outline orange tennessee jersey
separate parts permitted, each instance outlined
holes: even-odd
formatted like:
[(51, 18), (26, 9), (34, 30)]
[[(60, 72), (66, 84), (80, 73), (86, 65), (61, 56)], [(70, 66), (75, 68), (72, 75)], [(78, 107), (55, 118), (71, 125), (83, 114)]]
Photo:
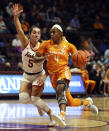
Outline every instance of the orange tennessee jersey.
[(63, 69), (63, 67), (68, 65), (68, 57), (69, 53), (73, 53), (72, 54), (77, 51), (76, 47), (72, 44), (71, 44), (65, 40), (64, 40), (59, 44), (58, 45), (53, 43), (53, 41), (51, 40), (46, 41), (42, 42), (38, 50), (36, 51), (38, 52), (44, 56), (45, 55), (47, 55), (47, 66), (48, 72), (55, 72), (61, 69)]

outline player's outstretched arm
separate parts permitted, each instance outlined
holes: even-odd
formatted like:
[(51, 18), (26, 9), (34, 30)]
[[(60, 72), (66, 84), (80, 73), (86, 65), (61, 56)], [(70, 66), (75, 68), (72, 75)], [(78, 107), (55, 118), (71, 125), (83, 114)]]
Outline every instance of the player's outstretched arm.
[(36, 52), (36, 56), (34, 58), (34, 62), (36, 62), (36, 63), (44, 61), (46, 58), (47, 57), (43, 56), (38, 52)]
[(23, 9), (20, 9), (18, 4), (14, 4), (12, 8), (12, 12), (14, 17), (14, 22), (17, 32), (22, 43), (22, 47), (25, 47), (26, 43), (27, 45), (28, 39), (26, 35), (25, 35), (21, 26), (20, 19), (19, 21), (19, 16), (23, 11)]

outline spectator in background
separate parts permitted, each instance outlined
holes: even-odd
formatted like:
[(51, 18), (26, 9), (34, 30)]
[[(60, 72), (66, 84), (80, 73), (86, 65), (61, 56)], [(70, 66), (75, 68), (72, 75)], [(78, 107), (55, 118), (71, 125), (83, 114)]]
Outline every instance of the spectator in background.
[(12, 2), (9, 2), (7, 6), (5, 8), (6, 12), (10, 18), (11, 16), (12, 18), (12, 13), (11, 8), (13, 4)]
[[(28, 33), (30, 26), (30, 24), (26, 18), (26, 13), (24, 12), (22, 12), (20, 16), (21, 22), (21, 26), (24, 32), (27, 33)], [(23, 10), (23, 6), (21, 5), (19, 5), (19, 9), (22, 10)]]
[(72, 28), (71, 21), (66, 28), (66, 31), (72, 31)]
[(16, 36), (12, 41), (12, 47), (14, 47), (14, 51), (20, 53), (21, 53), (21, 44), (22, 46), (20, 39), (19, 40), (19, 35), (17, 33)]
[[(103, 80), (104, 84), (104, 96), (109, 96), (109, 68), (108, 68), (105, 75), (105, 79)], [(106, 91), (106, 89), (107, 89), (107, 90)]]
[(80, 39), (80, 49), (85, 50), (86, 50), (91, 60), (92, 58), (93, 60), (94, 55), (95, 55), (92, 49), (92, 43), (88, 43), (92, 41), (88, 41), (84, 36), (81, 36)]
[(8, 30), (5, 23), (3, 19), (3, 16), (0, 16), (0, 33), (8, 33)]
[(79, 49), (88, 50), (89, 48), (88, 47), (88, 43), (85, 37), (84, 36), (80, 36), (80, 45)]
[(106, 70), (109, 66), (109, 49), (107, 49), (104, 53), (104, 58), (105, 58), (104, 62), (106, 67)]
[(78, 31), (80, 28), (80, 22), (78, 18), (78, 15), (75, 15), (71, 20), (69, 24), (66, 28), (67, 31)]
[(100, 87), (100, 93), (103, 94), (104, 94), (104, 92), (103, 85), (104, 87), (104, 82), (103, 82), (105, 78), (106, 70), (104, 63), (101, 67), (101, 74)]
[(109, 49), (107, 49), (104, 53), (104, 58), (105, 58), (104, 62), (105, 70), (106, 72), (105, 77), (103, 81), (104, 87), (103, 92), (104, 96), (109, 96)]
[(96, 85), (93, 92), (95, 94), (100, 94), (100, 87), (101, 73), (101, 65), (95, 63), (94, 65), (93, 63), (93, 66), (90, 72), (89, 73), (89, 78), (92, 80), (96, 81)]
[(80, 28), (80, 22), (78, 16), (79, 15), (74, 15), (74, 16), (71, 21), (71, 25), (73, 30), (79, 30)]
[(7, 59), (6, 55), (3, 48), (1, 46), (0, 49), (0, 63), (5, 63)]
[(11, 71), (12, 70), (11, 65), (11, 63), (10, 62), (6, 62), (5, 65), (5, 69), (3, 70), (7, 71)]
[(0, 54), (0, 64), (5, 62), (5, 57), (4, 59), (5, 56)]
[(109, 49), (107, 49), (104, 54), (105, 58), (108, 59), (109, 59)]
[(88, 37), (87, 42), (88, 42), (88, 46), (89, 50), (95, 53), (95, 54), (99, 54), (99, 50), (97, 50), (97, 49), (94, 45), (92, 41), (92, 38), (90, 37)]
[(22, 64), (22, 62), (18, 62), (17, 67), (18, 72), (19, 71), (23, 71)]
[(22, 28), (25, 33), (28, 33), (30, 25), (28, 21), (24, 20), (22, 20), (21, 23)]
[(101, 21), (100, 16), (96, 16), (95, 20), (93, 24), (93, 28), (95, 29), (96, 33), (96, 38), (103, 39), (104, 35), (104, 26), (102, 22)]

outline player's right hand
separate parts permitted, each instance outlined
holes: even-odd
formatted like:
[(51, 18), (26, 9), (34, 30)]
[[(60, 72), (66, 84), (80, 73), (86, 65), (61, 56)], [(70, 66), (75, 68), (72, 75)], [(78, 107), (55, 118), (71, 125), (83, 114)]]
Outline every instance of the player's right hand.
[(18, 5), (19, 4), (14, 4), (12, 7), (12, 11), (14, 16), (18, 16), (22, 11), (23, 13), (23, 9), (20, 9)]

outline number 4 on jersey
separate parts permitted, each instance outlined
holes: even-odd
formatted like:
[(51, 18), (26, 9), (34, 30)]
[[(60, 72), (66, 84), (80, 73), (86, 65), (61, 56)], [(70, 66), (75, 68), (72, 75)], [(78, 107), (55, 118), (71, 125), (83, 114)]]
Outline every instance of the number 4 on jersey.
[(59, 60), (59, 57), (55, 55), (54, 59), (58, 64)]

